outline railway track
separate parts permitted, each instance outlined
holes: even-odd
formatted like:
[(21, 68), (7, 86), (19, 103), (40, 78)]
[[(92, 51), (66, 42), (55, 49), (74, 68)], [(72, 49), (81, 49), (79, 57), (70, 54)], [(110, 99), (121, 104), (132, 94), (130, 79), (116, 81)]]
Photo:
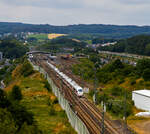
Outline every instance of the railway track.
[[(102, 111), (101, 111), (95, 106), (85, 98), (80, 98), (75, 94), (74, 90), (68, 82), (61, 78), (61, 76), (60, 76), (50, 68), (50, 66), (44, 61), (40, 61), (37, 56), (36, 58), (36, 62), (35, 63), (43, 68), (48, 74), (54, 82), (56, 86), (60, 89), (61, 89), (61, 91), (64, 95), (64, 96), (69, 102), (73, 110), (83, 122), (86, 126), (90, 134), (101, 134), (102, 126)], [(105, 119), (104, 123), (106, 127), (105, 132), (105, 134), (121, 134), (114, 125), (109, 119)]]
[[(96, 134), (100, 133), (100, 128), (98, 124), (97, 123), (97, 119), (90, 114), (89, 110), (80, 102), (80, 98), (75, 94), (74, 95), (72, 88), (71, 90), (71, 86), (66, 82), (67, 81), (61, 80), (61, 78), (57, 79), (55, 78), (60, 76), (57, 76), (55, 72), (54, 73), (51, 69), (47, 69), (47, 66), (48, 65), (43, 64), (43, 61), (42, 63), (42, 67), (46, 68), (46, 70), (48, 70), (49, 73), (47, 73), (51, 75), (50, 76), (54, 82), (57, 87), (61, 88), (60, 84), (62, 83), (59, 81), (62, 81), (63, 85), (63, 91), (65, 95), (65, 97), (70, 103), (74, 107), (73, 110), (77, 112), (78, 117), (82, 120), (87, 127), (90, 133), (91, 134)], [(99, 123), (100, 125), (100, 122)]]

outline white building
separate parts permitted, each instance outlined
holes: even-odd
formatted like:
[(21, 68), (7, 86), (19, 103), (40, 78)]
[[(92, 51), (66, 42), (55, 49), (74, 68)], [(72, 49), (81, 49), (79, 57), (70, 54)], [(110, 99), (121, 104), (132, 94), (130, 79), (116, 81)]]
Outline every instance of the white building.
[(143, 89), (145, 90), (141, 90), (133, 91), (132, 94), (132, 100), (133, 100), (136, 107), (143, 110), (150, 111), (150, 90), (147, 90)]

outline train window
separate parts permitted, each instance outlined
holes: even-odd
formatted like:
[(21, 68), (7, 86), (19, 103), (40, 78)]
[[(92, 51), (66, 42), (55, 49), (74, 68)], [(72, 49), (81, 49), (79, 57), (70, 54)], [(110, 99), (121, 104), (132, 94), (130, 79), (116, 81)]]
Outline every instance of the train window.
[(83, 92), (82, 89), (79, 89), (78, 92)]

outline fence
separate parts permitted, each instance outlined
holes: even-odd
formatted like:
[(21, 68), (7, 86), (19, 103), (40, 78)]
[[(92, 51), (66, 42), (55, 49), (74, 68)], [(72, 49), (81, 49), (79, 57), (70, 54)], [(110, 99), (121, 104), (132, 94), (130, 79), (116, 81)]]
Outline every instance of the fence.
[(85, 125), (84, 124), (81, 120), (74, 112), (71, 108), (68, 102), (61, 93), (59, 88), (57, 87), (56, 86), (53, 81), (47, 74), (47, 72), (45, 72), (43, 68), (39, 67), (40, 66), (33, 65), (33, 64), (29, 59), (29, 61), (35, 70), (39, 71), (40, 73), (44, 74), (45, 77), (48, 81), (52, 88), (52, 90), (55, 95), (58, 99), (60, 106), (61, 104), (62, 109), (64, 109), (65, 110), (70, 123), (71, 123), (72, 127), (80, 134), (89, 134), (89, 132)]

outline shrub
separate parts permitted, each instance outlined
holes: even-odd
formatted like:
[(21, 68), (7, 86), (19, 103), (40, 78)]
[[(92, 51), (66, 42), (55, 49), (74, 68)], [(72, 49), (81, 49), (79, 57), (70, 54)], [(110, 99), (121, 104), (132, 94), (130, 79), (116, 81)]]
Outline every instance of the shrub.
[(8, 111), (10, 111), (12, 115), (12, 116), (19, 128), (21, 128), (21, 127), (25, 122), (29, 125), (32, 125), (33, 123), (33, 114), (32, 113), (27, 111), (25, 107), (20, 105), (18, 102), (13, 102), (12, 105), (11, 104), (8, 108)]
[(49, 115), (51, 116), (56, 115), (56, 114), (55, 110), (53, 106), (51, 106), (49, 110)]
[(22, 66), (21, 70), (21, 74), (25, 77), (29, 76), (30, 75), (34, 72), (32, 65), (27, 61), (25, 61)]
[(106, 72), (100, 71), (101, 72), (97, 72), (99, 73), (97, 74), (99, 82), (106, 83), (112, 79), (111, 74)]
[(89, 96), (92, 97), (93, 97), (94, 93), (94, 90), (90, 90), (89, 92)]
[(137, 73), (140, 75), (142, 75), (145, 69), (149, 69), (150, 67), (150, 59), (140, 59), (142, 60), (138, 60), (136, 68), (137, 68)]
[(34, 125), (29, 125), (26, 123), (24, 123), (21, 127), (18, 133), (16, 134), (42, 134), (42, 133), (37, 127), (34, 123)]
[(59, 116), (65, 118), (67, 118), (66, 112), (63, 110), (59, 112)]
[(147, 81), (149, 81), (150, 79), (150, 69), (148, 69), (150, 68), (146, 69), (143, 71), (143, 75), (142, 75), (144, 80)]
[(58, 104), (58, 100), (59, 99), (55, 98), (52, 103), (53, 104)]
[(44, 84), (44, 88), (46, 88), (50, 93), (52, 90), (50, 84), (49, 85), (48, 81), (45, 81)]
[(120, 77), (119, 81), (118, 79), (118, 84), (121, 84), (125, 82), (124, 78), (122, 77)]
[[(124, 105), (125, 105), (123, 101), (118, 101), (116, 102), (112, 102), (108, 105), (107, 103), (108, 110), (109, 110), (115, 115), (122, 117), (124, 116), (124, 111), (125, 113), (124, 109)], [(126, 116), (128, 116), (132, 114), (132, 105), (131, 104), (127, 102), (126, 105), (126, 110), (125, 108), (126, 112)]]
[(0, 107), (0, 134), (15, 134), (17, 130), (17, 129), (14, 119), (12, 117), (11, 113), (6, 110), (7, 109), (1, 109)]
[(115, 86), (114, 87), (110, 89), (112, 95), (115, 96), (119, 96), (123, 93), (123, 89), (121, 87)]
[(0, 108), (5, 108), (10, 105), (10, 104), (9, 100), (8, 100), (6, 95), (4, 91), (1, 89), (0, 90)]
[(130, 84), (132, 85), (136, 84), (136, 78), (133, 78), (133, 76), (130, 80)]
[(19, 86), (15, 85), (12, 89), (11, 96), (10, 94), (11, 98), (11, 99), (15, 100), (19, 100), (18, 101), (22, 99), (22, 94), (20, 89)]
[(121, 69), (125, 67), (124, 66), (122, 62), (121, 63), (120, 59), (116, 59), (113, 63), (112, 61), (112, 65), (111, 63), (108, 68), (110, 72), (113, 72), (117, 69)]
[(52, 103), (48, 97), (47, 104), (48, 106), (52, 106)]

